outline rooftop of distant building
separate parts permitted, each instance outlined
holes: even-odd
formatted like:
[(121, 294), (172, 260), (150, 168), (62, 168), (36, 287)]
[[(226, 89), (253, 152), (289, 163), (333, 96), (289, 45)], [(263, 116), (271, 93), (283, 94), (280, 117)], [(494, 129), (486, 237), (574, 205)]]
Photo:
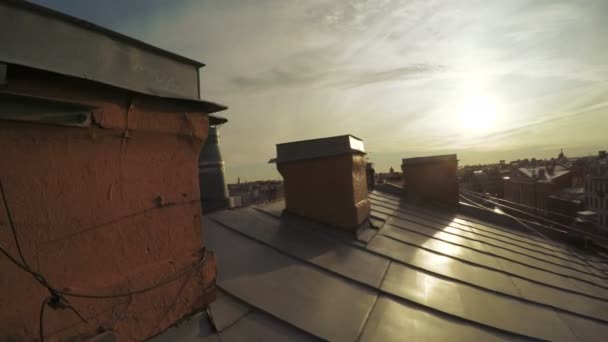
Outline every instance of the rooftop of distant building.
[(564, 166), (560, 165), (556, 165), (552, 167), (543, 165), (542, 166), (520, 167), (519, 170), (522, 174), (531, 179), (535, 179), (539, 182), (549, 182), (570, 172), (570, 169)]

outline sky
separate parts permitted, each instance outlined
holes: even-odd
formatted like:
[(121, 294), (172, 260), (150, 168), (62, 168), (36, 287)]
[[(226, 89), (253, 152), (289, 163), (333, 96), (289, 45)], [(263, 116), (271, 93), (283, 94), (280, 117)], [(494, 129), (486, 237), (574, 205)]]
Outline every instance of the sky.
[(425, 0), (266, 0), (247, 1), (225, 0), (35, 0), (40, 4), (109, 28), (179, 54), (204, 62), (207, 66), (201, 69), (202, 98), (227, 105), (229, 109), (221, 114), (230, 122), (220, 128), (221, 146), (229, 182), (280, 178), (275, 166), (266, 162), (275, 156), (276, 143), (353, 133), (364, 140), (369, 160), (375, 163), (376, 172), (385, 172), (391, 166), (398, 170), (402, 158), (457, 152), (461, 165), (494, 162), (505, 159), (556, 157), (561, 147), (570, 156), (589, 155), (608, 148), (608, 27), (608, 0), (475, 0), (445, 1)]

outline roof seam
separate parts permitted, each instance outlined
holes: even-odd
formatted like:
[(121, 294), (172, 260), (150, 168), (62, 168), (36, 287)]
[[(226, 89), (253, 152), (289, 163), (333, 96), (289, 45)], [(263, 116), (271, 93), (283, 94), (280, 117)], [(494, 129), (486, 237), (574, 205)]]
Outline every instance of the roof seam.
[[(502, 238), (508, 239), (522, 243), (535, 246), (552, 252), (567, 255), (564, 251), (547, 248), (542, 246), (533, 244), (533, 243), (509, 237), (498, 233), (461, 223), (452, 221), (446, 225), (450, 225), (449, 226), (459, 230), (466, 231), (459, 227), (452, 224), (456, 224), (464, 226), (475, 230), (479, 230), (485, 233), (490, 234), (494, 234)], [(429, 215), (427, 216), (437, 218), (433, 219), (426, 218), (418, 214), (413, 213), (402, 210), (402, 208), (395, 209), (379, 204), (373, 204), (381, 207), (391, 209), (397, 212), (419, 218), (420, 219), (440, 224), (446, 224), (437, 220), (441, 220), (441, 218), (435, 216)], [(518, 245), (512, 242), (501, 240), (495, 237), (482, 234), (474, 231), (469, 232), (477, 235), (482, 236), (495, 240), (514, 245), (527, 249), (532, 250), (532, 249)], [(540, 240), (536, 242), (542, 243)], [(408, 210), (414, 210), (408, 208)], [(568, 258), (563, 260), (569, 260)]]
[(303, 333), (317, 338), (322, 340), (326, 340), (321, 337), (295, 325), (275, 315), (268, 311), (256, 306), (244, 299), (236, 295), (232, 292), (222, 286), (218, 285), (221, 290), (227, 294), (247, 304), (256, 310), (261, 312), (277, 320)]
[[(511, 235), (545, 244), (562, 249), (564, 247), (554, 242), (544, 240), (531, 235), (525, 235), (514, 231), (508, 230), (488, 222), (478, 220), (459, 213), (456, 213), (455, 217), (462, 220), (471, 222), (465, 226), (481, 230), (488, 233), (494, 234), (517, 241), (521, 241), (510, 236)], [(409, 208), (415, 208), (409, 210), (417, 210), (431, 217), (438, 219), (442, 219), (437, 213), (418, 206), (407, 204)], [(392, 201), (397, 202), (397, 206), (406, 204), (397, 199), (384, 196), (383, 192), (381, 196), (377, 190), (369, 194), (371, 195)], [(494, 232), (479, 228), (471, 225), (472, 224), (483, 225), (484, 227), (498, 231)], [(411, 214), (414, 216), (420, 217), (420, 215)], [(374, 198), (374, 200), (383, 201), (379, 199)], [(507, 235), (500, 234), (498, 232), (507, 234)], [(398, 208), (397, 211), (401, 211)]]
[[(576, 294), (597, 300), (608, 302), (608, 299), (597, 297), (593, 295), (575, 291), (544, 283), (543, 282), (531, 279), (503, 270), (492, 269), (491, 267), (456, 258), (449, 255), (431, 250), (427, 248), (416, 245), (415, 244), (400, 240), (390, 236), (383, 235), (383, 237), (427, 251), (437, 255), (441, 255), (462, 263), (510, 276), (521, 279), (544, 286), (571, 293)], [(541, 305), (545, 305), (543, 304), (523, 298), (518, 298), (508, 294), (494, 290), (490, 291), (500, 293), (503, 295)], [(463, 283), (479, 287), (485, 290), (490, 290), (490, 289), (477, 285), (474, 285), (463, 281)], [(427, 270), (425, 271), (435, 275), (432, 271)], [(452, 280), (457, 278), (448, 278)], [(608, 323), (608, 321), (601, 321)]]
[[(483, 254), (515, 263), (537, 270), (577, 280), (608, 289), (608, 288), (590, 281), (576, 277), (573, 275), (568, 275), (545, 269), (541, 267), (532, 265), (490, 252), (477, 249), (466, 245), (445, 240), (432, 235), (421, 233), (407, 227), (393, 223), (388, 224), (398, 229), (407, 231), (419, 235), (427, 237), (434, 240), (467, 249), (468, 250)], [(600, 280), (605, 280), (606, 278), (587, 272), (580, 271), (570, 267), (556, 264), (551, 262), (516, 252), (512, 252), (519, 254), (544, 262), (580, 273), (597, 278)], [(482, 244), (486, 242), (478, 241)], [(399, 218), (392, 216), (392, 218)], [(502, 247), (492, 246), (498, 248)], [(493, 245), (489, 244), (487, 245), (491, 246)], [(383, 234), (385, 236), (389, 236), (384, 234)]]
[(372, 314), (372, 313), (375, 308), (377, 304), (381, 294), (377, 293), (375, 296), (374, 301), (366, 315), (363, 321), (356, 339), (355, 338), (355, 342), (361, 341), (360, 340)]
[[(435, 230), (443, 232), (451, 235), (460, 237), (467, 240), (472, 241), (483, 243), (490, 246), (502, 249), (515, 253), (526, 256), (543, 261), (547, 261), (545, 259), (541, 259), (538, 257), (508, 248), (499, 245), (475, 238), (469, 237), (455, 233), (438, 229), (415, 221), (404, 217), (394, 216), (394, 218), (404, 221), (410, 222), (416, 224)], [(538, 253), (543, 253), (538, 251), (525, 247), (509, 242), (501, 240), (481, 234), (470, 231), (467, 231), (457, 227), (453, 226), (448, 226), (451, 228), (460, 231), (493, 240), (517, 247), (531, 252)], [(551, 254), (551, 257), (565, 261), (585, 267), (586, 265), (576, 261), (559, 257)], [(551, 263), (556, 265), (561, 266), (560, 264)], [(542, 254), (546, 256), (548, 254)]]
[[(435, 313), (442, 316), (446, 316), (462, 322), (465, 322), (472, 325), (489, 329), (493, 331), (540, 341), (540, 340), (533, 337), (482, 323), (449, 313), (414, 301), (361, 282), (343, 275), (335, 271), (330, 270), (299, 257), (290, 254), (268, 243), (252, 237), (213, 218), (208, 218), (223, 227), (224, 227), (237, 234), (267, 247), (287, 257), (298, 261), (313, 268), (338, 277), (343, 280), (350, 281), (360, 286), (376, 292), (394, 300), (399, 303), (403, 303)], [(256, 306), (242, 298), (227, 290), (220, 285), (217, 286), (223, 291), (254, 307), (259, 310), (268, 314), (275, 318), (284, 322), (301, 330), (302, 329)], [(373, 254), (377, 254), (399, 264), (403, 263), (378, 253), (370, 251)], [(307, 331), (305, 332), (317, 337), (322, 338)], [(566, 311), (565, 312), (575, 315), (577, 314)], [(358, 248), (355, 244), (351, 246)], [(426, 273), (423, 269), (419, 271)], [(402, 264), (407, 267), (411, 266)], [(496, 292), (500, 296), (501, 294)]]
[[(344, 280), (354, 282), (360, 286), (380, 292), (392, 298), (398, 298), (403, 301), (438, 312), (469, 322), (486, 326), (482, 323), (470, 320), (463, 317), (453, 315), (435, 308), (418, 303), (410, 299), (402, 297), (365, 283), (324, 267), (302, 258), (291, 254), (269, 243), (249, 235), (214, 218), (210, 217), (209, 219), (223, 227), (237, 234), (267, 247), (285, 256), (299, 261), (316, 269), (326, 273), (332, 274)], [(608, 321), (578, 313), (550, 305), (533, 301), (525, 298), (517, 297), (499, 291), (463, 281), (462, 279), (453, 278), (427, 270), (423, 268), (406, 263), (402, 261), (375, 251), (364, 248), (354, 244), (346, 243), (349, 245), (364, 251), (387, 259), (392, 264), (393, 262), (404, 266), (438, 278), (474, 288), (516, 301), (519, 301), (546, 308), (550, 310), (558, 311), (591, 320), (603, 323), (608, 323)], [(494, 329), (505, 331), (496, 327), (491, 327)], [(342, 244), (346, 241), (337, 239)], [(512, 334), (518, 334), (513, 332), (507, 331)]]

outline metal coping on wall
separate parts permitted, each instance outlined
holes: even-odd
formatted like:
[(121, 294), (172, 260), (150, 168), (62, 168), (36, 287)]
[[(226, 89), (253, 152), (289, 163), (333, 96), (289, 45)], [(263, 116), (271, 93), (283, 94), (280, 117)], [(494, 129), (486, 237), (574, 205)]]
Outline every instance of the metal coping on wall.
[(81, 20), (24, 1), (6, 0), (0, 2), (0, 61), (69, 76), (98, 82), (154, 96), (179, 97), (199, 99), (199, 73), (200, 63), (155, 47)]
[(405, 166), (416, 165), (427, 164), (447, 162), (457, 162), (457, 154), (449, 154), (447, 155), (428, 156), (422, 157), (406, 158), (402, 159), (402, 165)]
[(118, 40), (124, 41), (129, 44), (143, 48), (159, 54), (167, 56), (198, 67), (203, 67), (206, 65), (201, 62), (163, 49), (149, 44), (142, 41), (84, 20), (43, 6), (26, 1), (20, 0), (4, 0), (4, 2), (10, 5), (19, 7), (61, 20), (87, 29), (93, 31), (95, 31)]

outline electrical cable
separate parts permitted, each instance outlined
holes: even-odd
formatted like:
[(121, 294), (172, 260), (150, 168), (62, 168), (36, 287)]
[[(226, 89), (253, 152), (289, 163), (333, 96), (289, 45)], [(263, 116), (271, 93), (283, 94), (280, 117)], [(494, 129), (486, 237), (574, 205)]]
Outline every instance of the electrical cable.
[(592, 237), (596, 239), (604, 242), (608, 242), (608, 238), (603, 237), (589, 232), (586, 232), (580, 229), (562, 224), (537, 215), (532, 214), (506, 205), (495, 202), (496, 201), (489, 200), (483, 197), (468, 193), (467, 194), (469, 195), (485, 201), (507, 209), (522, 213), (531, 217), (539, 219), (575, 232), (588, 236)]
[(8, 202), (6, 198), (4, 187), (0, 179), (0, 193), (1, 193), (4, 206), (6, 212), (9, 225), (13, 234), (17, 250), (23, 264), (28, 268), (30, 267), (25, 258), (23, 253), (19, 242), (10, 210), (8, 206)]
[(472, 194), (476, 194), (482, 196), (486, 196), (494, 200), (502, 202), (508, 203), (522, 207), (532, 209), (543, 212), (560, 216), (572, 219), (576, 219), (576, 217), (552, 211), (545, 209), (538, 208), (520, 203), (515, 202), (500, 198), (492, 196), (489, 196), (483, 193), (477, 192), (471, 190), (465, 189), (460, 189), (463, 191)]
[[(544, 217), (533, 214), (516, 208), (511, 207), (505, 204), (498, 203), (490, 199), (489, 199), (482, 194), (478, 195), (474, 192), (464, 190), (464, 192), (471, 196), (484, 200), (490, 203), (516, 211), (522, 213), (531, 217), (537, 218), (570, 229), (571, 227), (568, 226), (557, 222), (555, 222)], [(489, 196), (489, 198), (494, 198), (490, 196)], [(538, 209), (541, 210), (542, 212), (542, 209)]]
[(170, 277), (153, 285), (136, 290), (131, 290), (127, 292), (115, 294), (102, 295), (92, 294), (86, 294), (74, 292), (66, 291), (59, 291), (57, 292), (63, 295), (78, 298), (105, 299), (118, 298), (127, 297), (133, 295), (141, 294), (152, 290), (168, 284), (195, 270), (206, 261), (207, 255), (206, 251), (204, 251), (201, 258), (190, 266), (180, 271), (175, 273)]
[[(501, 214), (511, 218), (529, 230), (543, 238), (548, 241), (554, 241), (531, 227), (522, 222), (520, 219), (512, 215), (503, 212)], [(566, 248), (563, 250), (570, 255), (578, 259), (599, 272), (608, 277), (608, 273), (603, 270), (592, 264), (586, 259), (570, 251)], [(485, 207), (473, 200), (461, 194), (458, 195), (471, 203), (475, 206), (482, 209), (492, 212), (497, 213), (490, 209)], [(541, 224), (537, 224), (545, 228), (553, 228)]]
[[(509, 217), (513, 217), (515, 216), (509, 214), (506, 212), (502, 211), (501, 213), (497, 213), (497, 212), (491, 209), (479, 204), (471, 199), (464, 196), (464, 195), (460, 194), (459, 196), (465, 199), (473, 204), (477, 207), (487, 211)], [(562, 234), (566, 234), (569, 233), (565, 230), (550, 226), (544, 225), (538, 222), (528, 220), (519, 218), (517, 218), (518, 220), (532, 224), (539, 225), (547, 229), (549, 229), (557, 232)]]
[(42, 303), (40, 308), (39, 315), (39, 338), (40, 342), (44, 342), (44, 318), (45, 308), (48, 302), (48, 298), (45, 298)]
[[(459, 196), (466, 200), (476, 207), (490, 212), (509, 217), (513, 219), (528, 229), (531, 230), (538, 235), (547, 240), (551, 241), (553, 241), (539, 232), (526, 225), (520, 220), (514, 216), (504, 212), (500, 213), (498, 213), (480, 204), (461, 194), (459, 194)], [(549, 228), (551, 227), (547, 227), (545, 228)]]
[[(543, 220), (552, 224), (560, 226), (572, 231), (576, 232), (584, 236), (592, 237), (597, 240), (608, 242), (608, 239), (599, 235), (581, 230), (574, 227), (567, 226), (553, 221), (545, 218), (530, 214), (531, 213), (524, 212), (515, 208), (510, 207), (503, 204), (500, 204), (479, 196), (472, 194), (468, 194), (474, 197), (478, 198), (490, 203), (512, 210), (523, 213), (530, 216)], [(555, 228), (547, 225), (542, 224), (537, 222), (520, 219), (529, 223), (537, 224), (545, 228), (556, 230)], [(600, 263), (604, 263), (608, 261), (602, 260), (601, 259)]]
[(66, 296), (80, 298), (103, 299), (120, 298), (147, 292), (175, 281), (184, 275), (193, 271), (205, 262), (207, 255), (207, 251), (203, 248), (199, 260), (183, 270), (174, 274), (170, 277), (153, 285), (140, 289), (117, 294), (106, 295), (86, 294), (59, 290), (49, 284), (49, 283), (43, 275), (33, 270), (26, 261), (20, 246), (19, 240), (3, 186), (0, 179), (0, 191), (15, 244), (17, 248), (21, 261), (12, 256), (1, 244), (0, 250), (11, 262), (30, 275), (39, 283), (49, 291), (50, 295), (44, 299), (41, 306), (39, 318), (39, 337), (41, 342), (44, 342), (44, 318), (45, 308), (47, 305), (54, 309), (69, 309), (85, 323), (88, 321), (63, 297)]

